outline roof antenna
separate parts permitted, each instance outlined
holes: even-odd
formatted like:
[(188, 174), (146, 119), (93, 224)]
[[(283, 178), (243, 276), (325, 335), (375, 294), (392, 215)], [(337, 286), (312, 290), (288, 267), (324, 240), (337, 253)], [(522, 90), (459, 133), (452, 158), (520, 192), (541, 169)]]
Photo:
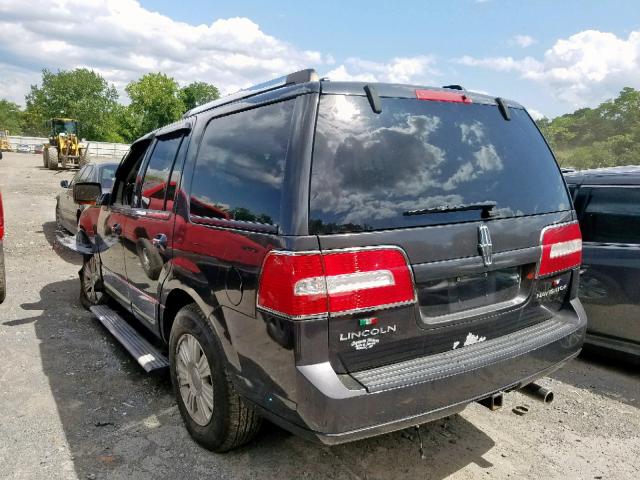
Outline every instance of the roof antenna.
[(495, 100), (501, 113), (505, 120), (509, 121), (511, 118), (510, 111), (508, 106), (504, 100), (500, 97), (496, 97)]
[(371, 107), (374, 113), (379, 114), (382, 112), (381, 100), (374, 86), (369, 85), (365, 85), (364, 90), (366, 94)]

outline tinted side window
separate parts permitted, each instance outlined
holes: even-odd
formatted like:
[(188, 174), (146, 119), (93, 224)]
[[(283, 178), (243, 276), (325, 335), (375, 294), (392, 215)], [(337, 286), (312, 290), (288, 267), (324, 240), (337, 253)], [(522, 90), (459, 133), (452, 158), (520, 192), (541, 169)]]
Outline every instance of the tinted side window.
[(586, 204), (582, 218), (582, 225), (583, 239), (588, 242), (615, 243), (640, 244), (640, 188), (624, 188), (608, 187), (606, 188), (592, 188)]
[(153, 150), (142, 182), (140, 207), (155, 210), (163, 210), (165, 197), (171, 171), (182, 137), (177, 135), (176, 137), (164, 138), (158, 140)]
[(130, 150), (123, 161), (122, 168), (118, 169), (116, 179), (114, 204), (119, 205), (128, 206), (132, 205), (133, 197), (137, 174), (143, 159), (150, 144), (150, 140), (144, 140), (133, 144)]
[(85, 172), (86, 171), (88, 167), (84, 166), (75, 174), (70, 184), (72, 187), (76, 182), (81, 182)]
[(202, 139), (191, 189), (190, 211), (193, 216), (254, 222), (273, 225), (279, 222), (281, 193), (294, 101), (289, 100), (214, 119), (208, 124)]
[(186, 138), (184, 138), (180, 145), (175, 163), (172, 170), (168, 185), (165, 203), (165, 210), (172, 211), (174, 206), (174, 200), (176, 195), (176, 191), (181, 183), (186, 150), (188, 143)]
[(99, 181), (101, 184), (103, 189), (111, 189), (113, 185), (115, 176), (116, 168), (117, 170), (117, 165), (104, 165), (100, 170), (100, 175)]
[(90, 165), (87, 165), (81, 175), (78, 181), (79, 182), (89, 182), (93, 181), (92, 174), (93, 176), (93, 169), (94, 167)]

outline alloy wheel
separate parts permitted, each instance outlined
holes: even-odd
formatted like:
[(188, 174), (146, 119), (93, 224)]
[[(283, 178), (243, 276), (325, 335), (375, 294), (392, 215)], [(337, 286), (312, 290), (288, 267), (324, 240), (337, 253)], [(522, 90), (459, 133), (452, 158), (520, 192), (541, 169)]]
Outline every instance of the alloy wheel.
[(84, 265), (82, 272), (83, 276), (83, 287), (86, 298), (92, 303), (95, 304), (99, 302), (98, 293), (96, 289), (96, 285), (98, 280), (98, 273), (96, 257), (92, 256)]
[(184, 404), (191, 418), (199, 425), (204, 426), (208, 424), (211, 419), (213, 411), (213, 390), (212, 375), (207, 358), (202, 347), (196, 338), (189, 334), (184, 334), (180, 339), (177, 346), (176, 368), (180, 393)]

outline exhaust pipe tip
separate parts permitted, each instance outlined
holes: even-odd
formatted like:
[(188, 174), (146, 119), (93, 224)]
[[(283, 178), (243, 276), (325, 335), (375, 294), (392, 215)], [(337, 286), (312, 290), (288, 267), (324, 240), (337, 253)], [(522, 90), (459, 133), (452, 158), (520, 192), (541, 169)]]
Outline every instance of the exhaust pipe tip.
[(532, 398), (542, 402), (542, 403), (549, 404), (554, 401), (554, 394), (552, 390), (546, 388), (539, 385), (535, 383), (531, 383), (521, 388), (520, 392)]

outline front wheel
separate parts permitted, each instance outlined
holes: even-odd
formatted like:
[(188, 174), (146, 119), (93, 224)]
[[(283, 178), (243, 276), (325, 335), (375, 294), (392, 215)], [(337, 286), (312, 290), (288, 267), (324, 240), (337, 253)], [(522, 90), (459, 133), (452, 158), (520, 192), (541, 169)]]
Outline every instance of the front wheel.
[(81, 286), (80, 295), (81, 304), (87, 309), (93, 306), (103, 304), (106, 300), (106, 296), (102, 290), (102, 281), (101, 270), (98, 257), (97, 255), (84, 255), (83, 265), (79, 273)]
[(174, 392), (182, 418), (191, 436), (200, 444), (206, 448), (216, 452), (226, 452), (249, 442), (259, 430), (262, 418), (237, 393), (228, 373), (226, 359), (218, 339), (206, 317), (194, 303), (181, 309), (176, 316), (171, 332), (169, 341), (170, 373)]

